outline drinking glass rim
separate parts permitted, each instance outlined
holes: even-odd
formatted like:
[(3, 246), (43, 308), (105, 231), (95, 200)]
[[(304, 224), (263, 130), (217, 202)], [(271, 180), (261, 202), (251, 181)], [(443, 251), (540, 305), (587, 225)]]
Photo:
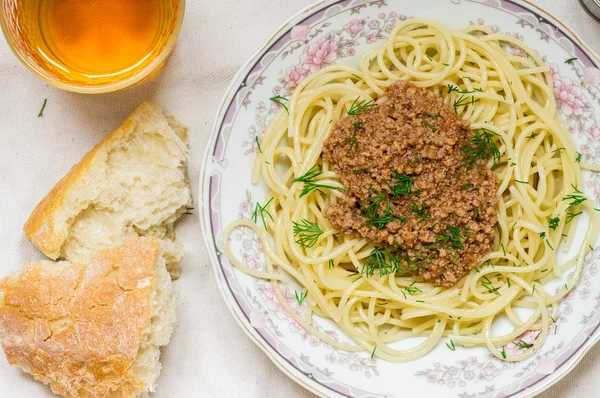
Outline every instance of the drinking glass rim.
[(141, 81), (153, 73), (156, 69), (162, 65), (171, 52), (179, 36), (184, 20), (186, 0), (178, 0), (178, 4), (177, 15), (174, 27), (167, 41), (164, 45), (160, 53), (137, 73), (127, 78), (117, 82), (94, 86), (80, 86), (73, 84), (66, 83), (58, 79), (49, 77), (38, 72), (32, 64), (22, 53), (17, 47), (7, 26), (5, 8), (4, 6), (7, 0), (0, 0), (2, 5), (2, 10), (0, 10), (0, 25), (6, 41), (14, 54), (25, 67), (40, 79), (49, 84), (60, 89), (76, 93), (91, 94), (100, 94), (114, 92), (131, 86)]

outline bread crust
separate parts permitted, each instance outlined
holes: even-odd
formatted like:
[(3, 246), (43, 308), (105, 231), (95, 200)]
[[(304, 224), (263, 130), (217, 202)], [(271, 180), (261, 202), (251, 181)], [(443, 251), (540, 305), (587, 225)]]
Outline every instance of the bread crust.
[(143, 329), (151, 323), (152, 306), (151, 297), (156, 281), (156, 262), (159, 255), (159, 240), (155, 238), (126, 238), (118, 248), (102, 252), (87, 265), (43, 262), (26, 264), (20, 277), (7, 277), (0, 280), (0, 339), (9, 363), (20, 367), (38, 380), (51, 386), (53, 392), (68, 397), (135, 397), (144, 391), (143, 383), (133, 375), (131, 367), (137, 356), (142, 340)]
[[(41, 201), (36, 207), (25, 224), (24, 229), (25, 234), (32, 242), (37, 247), (48, 257), (55, 260), (60, 257), (62, 247), (67, 237), (67, 232), (55, 225), (54, 219), (57, 212), (63, 207), (68, 196), (75, 185), (84, 178), (86, 174), (100, 154), (120, 141), (126, 140), (129, 135), (135, 132), (137, 125), (148, 126), (164, 124), (164, 117), (159, 106), (151, 102), (144, 102), (113, 132), (97, 145), (77, 164), (69, 171)], [(187, 137), (187, 130), (172, 118), (169, 122), (176, 126), (178, 135)]]

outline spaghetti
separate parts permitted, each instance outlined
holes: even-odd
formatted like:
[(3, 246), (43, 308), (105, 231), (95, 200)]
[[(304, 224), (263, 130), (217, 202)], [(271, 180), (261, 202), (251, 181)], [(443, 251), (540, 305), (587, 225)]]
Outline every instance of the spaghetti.
[[(581, 168), (597, 168), (579, 163), (573, 141), (558, 118), (550, 71), (538, 54), (513, 37), (497, 34), (484, 26), (471, 26), (463, 31), (451, 31), (435, 21), (411, 19), (398, 26), (383, 46), (362, 56), (358, 69), (337, 65), (320, 70), (305, 79), (277, 115), (261, 140), (252, 179), (256, 184), (262, 176), (270, 190), (265, 206), (257, 206), (255, 222), (240, 219), (230, 224), (224, 232), (225, 253), (232, 264), (252, 276), (270, 280), (283, 308), (305, 329), (332, 346), (349, 351), (367, 351), (383, 359), (396, 362), (415, 360), (430, 351), (444, 337), (462, 346), (485, 346), (500, 360), (519, 361), (534, 355), (546, 339), (551, 317), (556, 316), (558, 303), (576, 284), (582, 272), (584, 258), (598, 233), (593, 205), (580, 190), (583, 186)], [(343, 187), (331, 165), (321, 159), (322, 146), (336, 121), (345, 116), (356, 102), (383, 101), (385, 89), (401, 78), (436, 93), (475, 129), (485, 129), (496, 134), (500, 160), (494, 167), (499, 183), (497, 194), (499, 219), (492, 251), (483, 258), (480, 264), (451, 288), (442, 288), (401, 274), (363, 276), (363, 266), (375, 247), (372, 242), (355, 236), (338, 234), (325, 216), (328, 206), (344, 196)], [(265, 271), (252, 270), (235, 258), (228, 243), (231, 232), (240, 226), (254, 229), (265, 249)], [(307, 308), (305, 316), (298, 315), (285, 299), (280, 286), (284, 270), (305, 289)], [(556, 261), (558, 247), (570, 248), (575, 235), (575, 227), (583, 211), (591, 216), (577, 254), (562, 265)], [(340, 342), (313, 327), (313, 315), (333, 320), (355, 343)], [(521, 353), (508, 357), (502, 348), (529, 330), (539, 331), (538, 338)], [(544, 285), (572, 268), (572, 278), (554, 294), (544, 290)], [(501, 316), (511, 321), (513, 330), (497, 335), (491, 332), (494, 321)], [(410, 349), (398, 349), (394, 343), (417, 336), (425, 338)], [(527, 56), (519, 58), (506, 51), (507, 47), (520, 48)], [(533, 314), (522, 321), (519, 308), (528, 308)]]

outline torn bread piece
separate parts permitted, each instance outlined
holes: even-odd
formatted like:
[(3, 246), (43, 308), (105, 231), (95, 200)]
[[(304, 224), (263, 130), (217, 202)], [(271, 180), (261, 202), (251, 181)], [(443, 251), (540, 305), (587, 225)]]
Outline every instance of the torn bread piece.
[(37, 380), (50, 385), (54, 393), (69, 397), (138, 397), (154, 390), (160, 371), (160, 347), (168, 343), (174, 328), (176, 297), (172, 290), (171, 279), (166, 269), (161, 242), (156, 238), (126, 238), (118, 248), (102, 252), (88, 264), (44, 261), (26, 264), (21, 275), (0, 279), (0, 342), (10, 364), (18, 366)]
[(173, 118), (165, 118), (158, 106), (152, 103), (144, 103), (128, 117), (122, 125), (99, 144), (76, 165), (71, 170), (38, 205), (25, 225), (24, 230), (27, 236), (44, 254), (53, 259), (63, 259), (73, 262), (87, 262), (102, 250), (118, 246), (125, 237), (152, 236), (165, 240), (164, 244), (168, 268), (173, 278), (178, 276), (182, 250), (175, 242), (174, 222), (191, 208), (192, 198), (187, 171), (188, 148), (187, 143), (187, 130)]

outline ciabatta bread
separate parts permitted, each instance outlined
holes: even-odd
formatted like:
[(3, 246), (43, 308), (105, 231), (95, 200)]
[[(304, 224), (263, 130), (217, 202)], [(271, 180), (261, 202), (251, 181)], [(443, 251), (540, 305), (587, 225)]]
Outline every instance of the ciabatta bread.
[(44, 261), (26, 264), (20, 276), (7, 277), (0, 280), (0, 342), (10, 363), (19, 367), (39, 381), (49, 385), (55, 393), (71, 398), (84, 397), (138, 397), (154, 391), (160, 370), (160, 348), (169, 342), (175, 322), (176, 297), (172, 290), (171, 279), (166, 269), (163, 249), (158, 238), (126, 238), (118, 248), (102, 252), (88, 264)]
[(174, 277), (178, 275), (178, 263), (182, 256), (181, 247), (174, 243), (175, 236), (173, 229), (175, 221), (186, 212), (193, 202), (187, 172), (187, 130), (172, 118), (166, 119), (157, 105), (145, 102), (115, 131), (100, 143), (75, 166), (71, 170), (37, 206), (24, 227), (26, 235), (44, 254), (53, 259), (63, 259), (73, 262), (85, 262), (104, 249), (117, 247), (125, 237), (152, 236), (165, 240), (164, 244), (169, 270)]

